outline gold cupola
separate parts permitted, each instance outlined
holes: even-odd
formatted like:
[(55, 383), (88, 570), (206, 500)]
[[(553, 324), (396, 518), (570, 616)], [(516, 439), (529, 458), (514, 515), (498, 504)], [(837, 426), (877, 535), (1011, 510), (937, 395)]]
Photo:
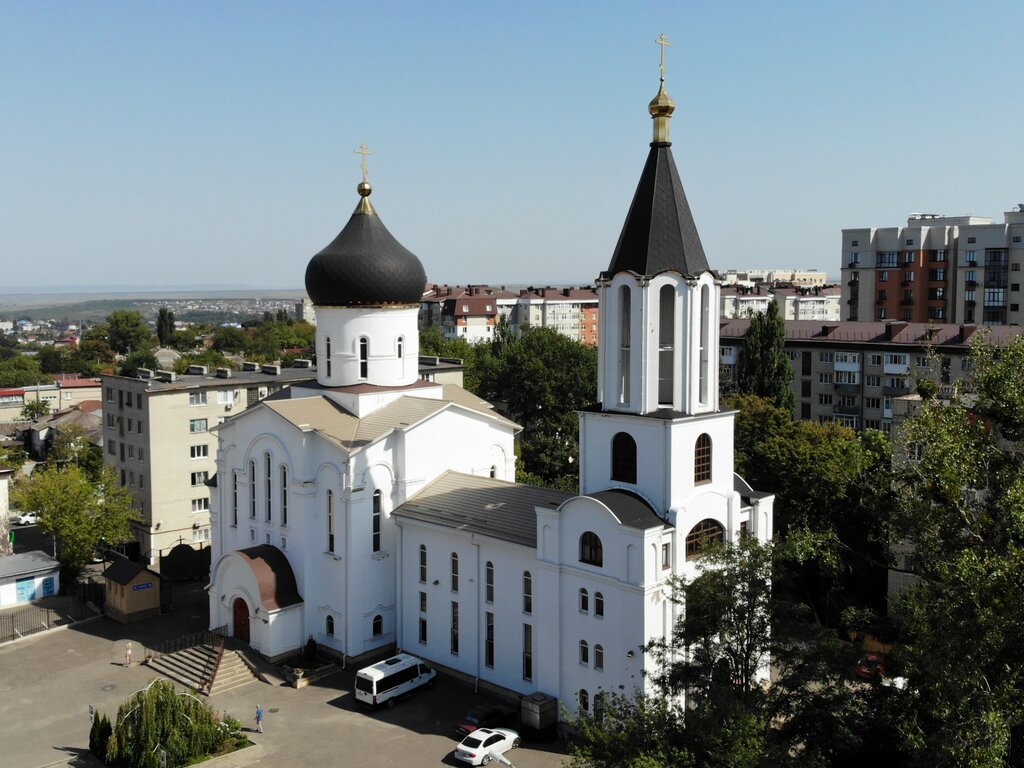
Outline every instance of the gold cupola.
[(669, 143), (670, 139), (669, 126), (669, 121), (676, 107), (676, 103), (669, 95), (664, 87), (665, 75), (665, 50), (670, 44), (664, 32), (656, 42), (661, 48), (660, 84), (658, 93), (649, 105), (649, 111), (654, 121), (653, 143)]

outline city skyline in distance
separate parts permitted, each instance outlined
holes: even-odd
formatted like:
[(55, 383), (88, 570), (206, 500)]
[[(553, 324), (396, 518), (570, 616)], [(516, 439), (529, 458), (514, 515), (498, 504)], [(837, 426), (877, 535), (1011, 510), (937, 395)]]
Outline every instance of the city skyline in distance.
[(917, 2), (895, 6), (870, 1), (853, 7), (682, 5), (667, 8), (590, 4), (585, 11), (539, 4), (502, 8), (456, 3), (446, 15), (410, 3), (387, 9), (348, 5), (294, 9), (264, 3), (247, 6), (75, 6), (23, 5), (7, 8), (0, 41), (5, 119), (0, 125), (5, 183), (0, 192), (0, 251), (5, 265), (4, 290), (98, 287), (230, 286), (239, 290), (301, 289), (305, 264), (342, 229), (355, 205), (362, 142), (374, 152), (367, 160), (375, 207), (393, 234), (423, 260), (429, 281), (443, 283), (586, 283), (612, 253), (651, 138), (646, 105), (658, 88), (658, 34), (667, 33), (666, 87), (679, 106), (672, 121), (673, 150), (712, 268), (813, 267), (837, 276), (843, 227), (901, 225), (911, 211), (990, 216), (996, 221), (1020, 199), (1024, 160), (1016, 133), (1024, 108), (1011, 97), (1016, 54), (1012, 35), (991, 35), (991, 24), (1016, 29), (1024, 19), (1020, 4), (992, 2), (964, 11)]

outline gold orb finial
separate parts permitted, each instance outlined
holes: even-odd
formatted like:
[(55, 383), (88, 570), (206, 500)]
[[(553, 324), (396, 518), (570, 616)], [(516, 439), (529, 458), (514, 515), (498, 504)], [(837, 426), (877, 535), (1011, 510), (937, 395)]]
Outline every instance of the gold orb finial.
[(365, 198), (369, 196), (372, 192), (372, 187), (369, 182), (364, 180), (360, 182), (357, 186), (357, 191), (360, 196)]

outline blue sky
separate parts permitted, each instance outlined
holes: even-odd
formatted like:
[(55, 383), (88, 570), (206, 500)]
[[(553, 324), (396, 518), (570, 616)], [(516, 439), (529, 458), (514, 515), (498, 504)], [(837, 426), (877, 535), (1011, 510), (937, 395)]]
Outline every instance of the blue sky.
[(645, 107), (658, 88), (658, 33), (668, 34), (667, 89), (679, 105), (672, 123), (673, 149), (709, 260), (715, 268), (789, 266), (838, 272), (841, 228), (898, 225), (913, 211), (1001, 216), (1024, 197), (1020, 32), (1024, 25), (1024, 2), (556, 2), (196, 3), (0, 2), (0, 292), (26, 286), (72, 287), (146, 285), (154, 289), (202, 285), (301, 288), (306, 262), (343, 227), (357, 201), (360, 142), (369, 144), (373, 202), (390, 231), (423, 261), (429, 280), (440, 282), (545, 283), (590, 281), (607, 265), (648, 150), (652, 125)]

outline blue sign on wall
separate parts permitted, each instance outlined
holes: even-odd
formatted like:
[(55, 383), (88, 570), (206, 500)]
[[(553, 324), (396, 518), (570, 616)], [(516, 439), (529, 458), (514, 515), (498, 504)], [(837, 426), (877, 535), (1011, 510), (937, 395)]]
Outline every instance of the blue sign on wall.
[(36, 583), (34, 578), (30, 577), (16, 580), (16, 598), (18, 602), (27, 602), (36, 598)]
[(136, 591), (153, 588), (153, 582), (146, 582), (138, 584), (132, 586), (133, 591)]
[(47, 577), (43, 580), (43, 596), (46, 597), (53, 596), (55, 593), (55, 578), (51, 576)]

